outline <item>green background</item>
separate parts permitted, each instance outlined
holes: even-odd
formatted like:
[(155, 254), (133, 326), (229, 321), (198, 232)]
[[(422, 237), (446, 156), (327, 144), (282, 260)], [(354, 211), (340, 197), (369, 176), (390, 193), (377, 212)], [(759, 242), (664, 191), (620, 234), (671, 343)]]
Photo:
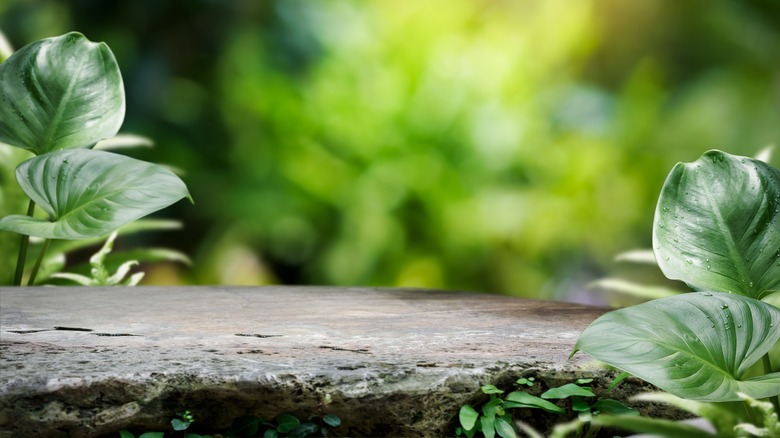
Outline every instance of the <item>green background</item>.
[[(152, 137), (157, 147), (127, 151), (131, 156), (180, 168), (197, 204), (179, 203), (157, 215), (181, 219), (184, 229), (121, 239), (116, 246), (165, 245), (191, 254), (195, 265), (159, 264), (144, 266), (149, 284), (319, 284), (430, 287), (596, 302), (584, 285), (617, 269), (611, 258), (620, 251), (650, 246), (653, 211), (663, 180), (677, 161), (693, 161), (711, 147), (749, 156), (780, 139), (780, 3), (773, 1), (653, 1), (589, 0), (467, 1), (138, 0), (119, 2), (99, 1), (12, 0), (0, 3), (0, 28), (14, 47), (74, 30), (112, 47), (123, 73), (129, 103), (123, 131)], [(25, 212), (10, 173), (17, 159), (0, 150), (0, 215)], [(0, 284), (9, 282), (18, 236), (0, 231)]]

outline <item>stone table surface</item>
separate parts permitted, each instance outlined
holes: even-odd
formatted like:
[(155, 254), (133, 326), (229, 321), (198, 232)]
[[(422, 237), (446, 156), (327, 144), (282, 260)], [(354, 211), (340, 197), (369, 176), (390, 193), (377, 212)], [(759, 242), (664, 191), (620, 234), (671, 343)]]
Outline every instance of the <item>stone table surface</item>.
[(325, 397), (334, 401), (326, 408), (345, 419), (339, 435), (435, 435), (447, 433), (460, 404), (479, 396), (479, 384), (505, 383), (524, 374), (553, 379), (582, 371), (589, 358), (583, 354), (567, 359), (580, 332), (606, 310), (582, 305), (480, 294), (407, 289), (299, 287), (214, 287), (61, 288), (0, 288), (0, 436), (17, 436), (20, 430), (32, 436), (95, 436), (135, 425), (162, 426), (176, 409), (201, 409), (199, 416), (222, 428), (236, 416), (250, 412), (270, 418), (281, 412), (321, 409)]

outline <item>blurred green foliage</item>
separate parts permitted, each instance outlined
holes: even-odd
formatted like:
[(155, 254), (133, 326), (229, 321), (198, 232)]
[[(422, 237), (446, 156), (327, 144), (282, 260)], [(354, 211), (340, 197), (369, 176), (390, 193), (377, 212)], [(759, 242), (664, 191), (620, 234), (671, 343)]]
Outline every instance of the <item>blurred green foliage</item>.
[[(177, 217), (187, 225), (183, 231), (154, 237), (195, 256), (192, 272), (162, 265), (148, 273), (147, 280), (159, 282), (254, 284), (272, 283), (448, 287), (528, 296), (578, 299), (579, 285), (612, 269), (611, 255), (631, 248), (649, 246), (652, 212), (665, 176), (676, 161), (690, 161), (712, 147), (747, 156), (780, 139), (780, 3), (773, 1), (676, 1), (628, 2), (616, 0), (302, 1), (193, 0), (110, 2), (95, 0), (11, 0), (0, 5), (0, 28), (15, 47), (73, 29), (93, 40), (107, 42), (117, 56), (129, 94), (125, 130), (154, 138), (158, 146), (133, 155), (182, 168), (197, 206), (178, 205), (162, 214)], [(8, 236), (0, 235), (3, 255)]]

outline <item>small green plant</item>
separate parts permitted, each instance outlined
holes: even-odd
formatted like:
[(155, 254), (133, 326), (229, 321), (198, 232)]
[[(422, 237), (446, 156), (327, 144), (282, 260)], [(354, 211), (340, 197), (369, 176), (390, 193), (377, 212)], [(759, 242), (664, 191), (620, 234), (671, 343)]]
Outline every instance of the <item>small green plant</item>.
[[(175, 432), (184, 432), (184, 438), (213, 438), (213, 435), (203, 435), (192, 433), (186, 433), (186, 431), (195, 421), (194, 415), (188, 410), (187, 410), (182, 413), (176, 413), (176, 417), (171, 420), (171, 426)], [(165, 432), (145, 432), (138, 436), (137, 438), (165, 438)], [(120, 438), (136, 438), (133, 433), (126, 430), (119, 431)]]
[[(780, 309), (769, 303), (770, 295), (780, 290), (780, 171), (759, 160), (711, 150), (694, 162), (675, 166), (664, 184), (656, 209), (653, 230), (653, 249), (656, 261), (667, 277), (685, 282), (698, 292), (671, 296), (607, 313), (595, 321), (580, 335), (572, 355), (581, 350), (608, 364), (642, 379), (681, 399), (706, 403), (698, 406), (701, 415), (714, 409), (701, 407), (726, 402), (743, 402), (744, 408), (733, 422), (717, 422), (718, 432), (725, 436), (746, 436), (752, 431), (771, 430), (779, 408), (780, 373), (772, 367), (770, 352), (778, 347), (780, 336)], [(612, 424), (645, 432), (652, 419), (628, 419), (616, 417), (599, 419), (601, 424)], [(763, 418), (768, 416), (769, 420), (760, 422), (754, 411), (760, 405)], [(770, 405), (750, 401), (763, 398), (771, 400)], [(664, 423), (668, 435), (672, 426)], [(679, 425), (681, 435), (687, 425)]]
[[(123, 122), (125, 110), (125, 97), (121, 75), (112, 51), (103, 43), (92, 43), (79, 33), (73, 32), (61, 36), (44, 39), (23, 47), (0, 64), (0, 142), (31, 152), (35, 156), (16, 166), (15, 177), (29, 201), (26, 215), (10, 215), (0, 219), (0, 230), (20, 233), (21, 237), (13, 285), (22, 285), (30, 236), (45, 239), (28, 277), (28, 285), (35, 284), (35, 280), (52, 239), (76, 240), (102, 237), (129, 223), (190, 196), (184, 183), (167, 168), (113, 153), (92, 149), (98, 141), (114, 137)], [(36, 206), (40, 206), (48, 218), (35, 217)]]
[(176, 414), (176, 418), (172, 419), (171, 422), (172, 428), (176, 431), (184, 431), (188, 429), (195, 420), (193, 414), (189, 410), (185, 410), (185, 412)]
[(262, 430), (262, 438), (277, 438), (282, 437), (299, 438), (311, 436), (320, 436), (327, 437), (329, 433), (329, 427), (338, 427), (341, 423), (341, 419), (337, 416), (333, 414), (326, 414), (319, 417), (315, 417), (303, 423), (300, 419), (293, 415), (285, 413), (277, 416), (271, 421), (265, 421), (255, 416), (249, 415), (241, 417), (235, 420), (233, 426), (226, 432), (226, 436), (231, 437), (257, 437)]
[[(578, 421), (559, 428), (554, 432), (554, 437), (563, 437), (572, 432), (576, 432), (577, 436), (594, 437), (600, 428), (599, 424), (591, 424), (591, 418), (602, 413), (633, 415), (638, 415), (637, 411), (616, 400), (608, 399), (599, 399), (591, 403), (590, 401), (595, 395), (589, 385), (593, 379), (578, 379), (577, 381), (547, 390), (538, 397), (522, 391), (514, 391), (501, 398), (504, 392), (493, 385), (482, 386), (481, 391), (489, 396), (489, 400), (481, 406), (479, 411), (468, 404), (461, 407), (459, 414), (460, 427), (456, 428), (456, 436), (464, 436), (471, 438), (480, 432), (487, 438), (492, 438), (497, 435), (503, 438), (514, 438), (518, 436), (517, 431), (513, 425), (512, 415), (508, 410), (521, 408), (540, 409), (556, 414), (577, 413)], [(534, 377), (521, 378), (516, 381), (516, 385), (532, 387), (534, 383)], [(519, 423), (522, 431), (531, 436), (542, 436), (526, 424)], [(570, 412), (549, 400), (570, 400)]]
[(137, 285), (144, 276), (143, 272), (135, 273), (125, 280), (125, 278), (132, 267), (139, 263), (135, 260), (127, 261), (120, 265), (115, 274), (110, 274), (105, 265), (105, 258), (112, 251), (114, 241), (118, 233), (114, 232), (109, 237), (101, 249), (90, 258), (91, 270), (91, 277), (73, 273), (55, 273), (50, 277), (70, 280), (84, 286), (111, 286), (118, 285), (133, 286)]
[(641, 394), (633, 398), (638, 401), (658, 402), (670, 405), (693, 414), (700, 418), (707, 420), (715, 431), (715, 435), (706, 433), (699, 427), (692, 424), (676, 422), (663, 419), (636, 417), (630, 418), (622, 416), (603, 416), (593, 420), (600, 425), (618, 427), (640, 433), (646, 433), (668, 437), (710, 436), (729, 437), (775, 437), (780, 436), (780, 422), (774, 408), (771, 403), (759, 401), (740, 393), (739, 395), (745, 406), (741, 408), (730, 403), (714, 402), (703, 402), (678, 398), (668, 393), (660, 392)]

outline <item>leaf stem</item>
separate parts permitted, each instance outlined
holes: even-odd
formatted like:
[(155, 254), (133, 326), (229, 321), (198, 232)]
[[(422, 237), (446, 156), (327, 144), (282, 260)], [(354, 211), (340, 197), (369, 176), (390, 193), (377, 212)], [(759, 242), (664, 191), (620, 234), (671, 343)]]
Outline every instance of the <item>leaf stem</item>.
[(596, 437), (601, 428), (601, 424), (594, 424), (592, 421), (589, 425), (588, 431), (586, 435), (585, 434), (585, 438), (592, 438)]
[(44, 242), (38, 257), (30, 275), (27, 286), (31, 286), (33, 285), (40, 267), (45, 256), (45, 254), (51, 242), (51, 239), (46, 239)]
[[(770, 356), (768, 351), (762, 358), (762, 361), (765, 374), (768, 374), (773, 372)], [(780, 416), (780, 396), (773, 396), (775, 397), (770, 397), (770, 401), (774, 407), (775, 412)]]
[(747, 416), (750, 422), (751, 423), (755, 425), (759, 425), (753, 411), (753, 409), (748, 405), (747, 401), (742, 401), (742, 405), (747, 414)]
[[(21, 285), (29, 242), (29, 235), (22, 235), (21, 238), (19, 251), (13, 285), (16, 286), (21, 286)], [(35, 205), (34, 201), (30, 200), (28, 205), (27, 216), (32, 217), (34, 213)]]

